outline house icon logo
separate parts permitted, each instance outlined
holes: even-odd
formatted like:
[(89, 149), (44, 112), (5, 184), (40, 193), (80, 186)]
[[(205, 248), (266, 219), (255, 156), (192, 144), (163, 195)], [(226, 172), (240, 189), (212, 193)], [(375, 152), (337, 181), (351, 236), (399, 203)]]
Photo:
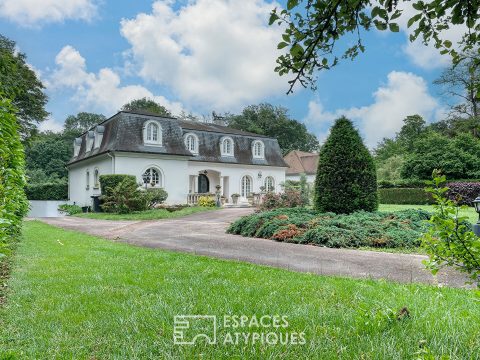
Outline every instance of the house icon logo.
[(174, 325), (173, 334), (174, 344), (179, 345), (193, 345), (197, 342), (204, 342), (211, 345), (217, 343), (216, 330), (216, 315), (176, 315), (174, 318)]

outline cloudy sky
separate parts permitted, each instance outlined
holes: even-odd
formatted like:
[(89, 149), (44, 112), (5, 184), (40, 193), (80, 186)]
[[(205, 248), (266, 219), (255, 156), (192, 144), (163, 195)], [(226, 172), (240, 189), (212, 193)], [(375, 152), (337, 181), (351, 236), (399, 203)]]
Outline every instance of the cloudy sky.
[[(263, 0), (165, 0), (161, 1), (65, 0), (0, 0), (0, 33), (16, 41), (19, 49), (27, 54), (28, 60), (46, 86), (50, 101), (47, 108), (52, 117), (42, 125), (42, 129), (59, 130), (66, 116), (82, 111), (102, 113), (107, 116), (113, 115), (124, 103), (136, 98), (151, 97), (177, 114), (182, 110), (199, 114), (209, 114), (213, 111), (238, 113), (244, 106), (264, 102), (286, 106), (293, 117), (305, 123), (320, 139), (324, 139), (333, 120), (342, 114), (354, 120), (369, 146), (374, 146), (381, 138), (392, 135), (401, 127), (402, 119), (409, 114), (420, 114), (430, 121), (438, 120), (446, 110), (439, 90), (432, 83), (448, 63), (448, 58), (438, 55), (435, 49), (408, 42), (408, 34), (404, 21), (398, 34), (389, 34), (373, 31), (363, 35), (367, 51), (353, 62), (348, 61), (319, 76), (317, 90), (299, 89), (292, 95), (286, 95), (289, 77), (280, 77), (273, 71), (281, 32), (277, 26), (269, 27), (267, 23), (270, 10), (284, 5), (284, 1), (274, 2)], [(458, 32), (454, 28), (449, 35), (451, 40), (458, 38)]]

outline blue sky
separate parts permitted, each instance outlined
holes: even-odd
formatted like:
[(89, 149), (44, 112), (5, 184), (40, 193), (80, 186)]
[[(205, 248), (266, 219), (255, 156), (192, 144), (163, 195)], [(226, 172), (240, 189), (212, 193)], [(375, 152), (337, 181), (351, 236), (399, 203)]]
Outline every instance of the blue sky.
[(324, 139), (333, 120), (340, 115), (346, 115), (354, 120), (369, 146), (374, 146), (383, 136), (390, 136), (401, 127), (402, 118), (418, 112), (429, 121), (439, 120), (445, 112), (445, 106), (437, 88), (431, 83), (448, 63), (448, 59), (438, 55), (435, 49), (407, 42), (408, 32), (403, 22), (399, 34), (387, 34), (374, 31), (363, 35), (367, 51), (352, 62), (345, 61), (335, 68), (319, 75), (317, 92), (300, 88), (292, 95), (286, 96), (289, 77), (279, 78), (273, 71), (280, 31), (277, 27), (267, 27), (268, 14), (271, 9), (282, 4), (261, 0), (133, 1), (83, 0), (44, 0), (41, 5), (35, 0), (4, 0), (0, 5), (0, 33), (16, 41), (19, 49), (27, 54), (28, 61), (38, 73), (47, 88), (51, 117), (42, 129), (59, 129), (67, 115), (81, 111), (98, 112), (110, 116), (124, 103), (132, 99), (145, 96), (152, 97), (176, 113), (182, 110), (198, 114), (217, 112), (239, 112), (246, 105), (267, 102), (287, 107), (294, 118), (304, 122), (311, 131)]

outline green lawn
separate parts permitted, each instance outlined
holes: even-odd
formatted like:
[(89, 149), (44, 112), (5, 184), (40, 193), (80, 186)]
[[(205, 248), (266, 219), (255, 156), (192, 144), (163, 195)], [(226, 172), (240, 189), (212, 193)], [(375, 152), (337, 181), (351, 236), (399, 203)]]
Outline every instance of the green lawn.
[[(480, 296), (473, 291), (417, 285), (402, 285), (384, 281), (358, 280), (311, 275), (249, 264), (131, 246), (59, 229), (34, 221), (25, 223), (24, 237), (18, 249), (10, 282), (7, 303), (0, 311), (0, 358), (78, 359), (146, 359), (200, 358), (205, 359), (305, 359), (309, 358), (412, 359), (420, 352), (430, 352), (434, 359), (443, 355), (455, 359), (478, 359), (480, 344)], [(288, 320), (288, 328), (274, 332), (305, 332), (306, 345), (223, 345), (227, 329), (219, 324), (218, 345), (173, 345), (173, 317), (178, 314), (243, 315), (285, 315)], [(401, 321), (396, 320), (395, 313), (406, 305), (412, 316)], [(273, 331), (254, 328), (235, 331)]]
[[(379, 211), (391, 212), (409, 209), (422, 209), (431, 212), (435, 211), (432, 205), (407, 205), (385, 204), (380, 204)], [(461, 216), (467, 216), (471, 223), (476, 223), (479, 217), (472, 206), (467, 209), (459, 211)]]
[(85, 218), (107, 220), (145, 220), (166, 219), (179, 217), (205, 211), (218, 210), (218, 208), (212, 207), (188, 207), (177, 211), (171, 212), (164, 209), (158, 209), (150, 210), (139, 212), (135, 212), (128, 214), (104, 213), (85, 213), (75, 214), (74, 216)]

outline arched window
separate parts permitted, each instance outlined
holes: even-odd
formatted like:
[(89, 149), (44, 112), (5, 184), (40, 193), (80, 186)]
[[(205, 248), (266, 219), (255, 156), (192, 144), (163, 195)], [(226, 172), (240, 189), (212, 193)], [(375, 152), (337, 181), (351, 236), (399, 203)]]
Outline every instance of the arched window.
[(158, 122), (154, 121), (148, 121), (145, 123), (144, 130), (144, 143), (147, 144), (153, 145), (157, 145), (161, 146), (162, 144), (162, 132), (161, 127)]
[(95, 168), (94, 171), (94, 189), (98, 189), (100, 187), (99, 180), (99, 172), (98, 168)]
[(142, 176), (142, 181), (143, 179), (144, 184), (161, 187), (163, 186), (163, 181), (161, 172), (157, 169), (152, 167), (146, 170)]
[(252, 147), (253, 157), (256, 158), (264, 158), (264, 144), (262, 141), (256, 140), (253, 143)]
[(86, 173), (86, 189), (88, 190), (90, 186), (89, 187), (90, 183), (90, 172), (87, 168)]
[(271, 176), (267, 176), (265, 179), (265, 189), (267, 192), (271, 192), (275, 191), (275, 182), (273, 177)]
[(224, 156), (233, 156), (234, 154), (234, 143), (232, 138), (228, 137), (224, 137), (221, 141), (221, 155)]
[(195, 134), (191, 133), (190, 133), (185, 136), (185, 143), (187, 150), (191, 152), (193, 154), (198, 154), (199, 150), (199, 145), (198, 138)]
[(246, 175), (242, 177), (241, 184), (241, 196), (244, 197), (248, 197), (252, 191), (252, 179), (250, 176)]

